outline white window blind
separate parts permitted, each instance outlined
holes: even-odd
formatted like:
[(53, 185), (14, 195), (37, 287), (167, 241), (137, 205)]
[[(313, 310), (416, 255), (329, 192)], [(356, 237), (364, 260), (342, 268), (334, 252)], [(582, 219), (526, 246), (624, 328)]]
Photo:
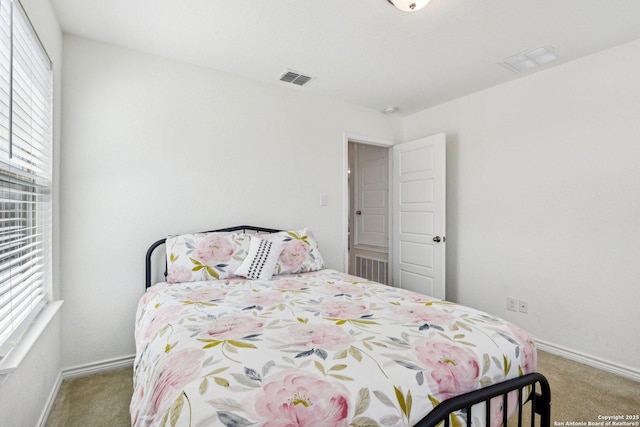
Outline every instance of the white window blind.
[(20, 332), (45, 304), (50, 292), (51, 274), (51, 165), (53, 85), (51, 63), (18, 0), (0, 0), (0, 357), (6, 356)]

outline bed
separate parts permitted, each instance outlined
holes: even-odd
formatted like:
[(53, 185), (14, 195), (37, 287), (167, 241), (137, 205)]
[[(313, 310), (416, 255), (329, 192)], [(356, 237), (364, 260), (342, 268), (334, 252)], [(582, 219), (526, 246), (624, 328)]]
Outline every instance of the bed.
[[(545, 377), (536, 372), (537, 359), (533, 338), (520, 328), (487, 313), (325, 268), (314, 235), (307, 229), (288, 231), (249, 226), (239, 226), (191, 235), (171, 236), (151, 244), (146, 257), (146, 293), (141, 297), (136, 314), (136, 356), (134, 366), (134, 392), (130, 406), (132, 426), (433, 426), (465, 426), (537, 425), (550, 426), (550, 389)], [(165, 280), (152, 286), (154, 250), (165, 245)]]

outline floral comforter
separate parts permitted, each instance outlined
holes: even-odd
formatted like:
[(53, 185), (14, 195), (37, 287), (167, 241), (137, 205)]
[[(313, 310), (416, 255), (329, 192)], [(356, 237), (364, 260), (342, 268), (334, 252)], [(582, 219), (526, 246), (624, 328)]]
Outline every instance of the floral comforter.
[[(459, 394), (534, 371), (536, 367), (536, 351), (530, 335), (506, 321), (470, 308), (330, 270), (295, 275), (275, 276), (271, 282), (239, 279), (155, 285), (140, 299), (136, 320), (136, 354), (133, 398), (130, 406), (132, 426), (376, 426), (402, 426), (416, 423), (441, 401)], [(474, 412), (474, 423), (480, 425), (481, 413)]]

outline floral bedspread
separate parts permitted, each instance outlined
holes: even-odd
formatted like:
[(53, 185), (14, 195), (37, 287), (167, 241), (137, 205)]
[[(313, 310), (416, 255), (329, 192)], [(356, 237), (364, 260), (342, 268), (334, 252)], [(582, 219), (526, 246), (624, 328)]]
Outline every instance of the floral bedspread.
[[(155, 285), (140, 299), (136, 319), (136, 354), (133, 398), (130, 406), (132, 425), (137, 426), (402, 426), (416, 423), (441, 401), (459, 394), (534, 371), (536, 367), (536, 351), (530, 335), (512, 324), (477, 310), (326, 269), (305, 274), (276, 276), (270, 282), (238, 279)], [(474, 425), (483, 416), (474, 412)]]

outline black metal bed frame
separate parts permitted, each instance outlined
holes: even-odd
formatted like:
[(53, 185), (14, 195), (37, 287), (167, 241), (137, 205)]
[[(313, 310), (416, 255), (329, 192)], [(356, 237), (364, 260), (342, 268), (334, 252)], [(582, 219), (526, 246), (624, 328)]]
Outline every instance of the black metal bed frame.
[[(453, 417), (462, 415), (462, 418), (466, 418), (465, 427), (471, 427), (473, 419), (473, 405), (485, 403), (485, 422), (487, 427), (492, 426), (491, 413), (491, 405), (502, 403), (502, 426), (507, 427), (508, 421), (517, 418), (517, 427), (550, 427), (551, 395), (548, 381), (542, 374), (535, 372), (450, 398), (441, 402), (428, 414), (414, 425), (418, 427), (448, 427), (452, 424), (457, 426), (461, 424), (459, 419), (453, 421)], [(275, 233), (283, 230), (244, 225), (207, 231), (208, 232), (230, 232), (237, 231), (246, 232)], [(149, 248), (146, 255), (146, 288), (151, 287), (151, 258), (155, 249), (166, 242), (166, 237), (153, 243)], [(518, 400), (515, 412), (509, 418), (508, 409), (509, 394), (517, 390)], [(529, 405), (529, 417), (525, 424), (524, 409)], [(523, 392), (526, 388), (528, 392), (528, 399), (523, 399)], [(509, 421), (509, 427), (513, 426), (516, 421)], [(167, 273), (165, 260), (165, 278)]]
[[(485, 422), (487, 427), (492, 425), (490, 405), (502, 403), (502, 426), (507, 427), (509, 419), (517, 416), (517, 427), (530, 426), (550, 427), (551, 397), (549, 383), (542, 374), (535, 372), (483, 388), (442, 401), (426, 416), (414, 425), (420, 427), (433, 427), (443, 422), (445, 427), (449, 427), (451, 422), (450, 415), (461, 410), (466, 412), (466, 426), (471, 427), (473, 418), (472, 405), (485, 403)], [(518, 402), (515, 412), (508, 417), (508, 394), (517, 390)], [(531, 404), (529, 422), (523, 424), (524, 416), (523, 411), (526, 407), (527, 403)], [(528, 398), (523, 402), (523, 390), (531, 385), (531, 390)], [(536, 424), (536, 415), (539, 415), (538, 424)], [(540, 391), (537, 390), (536, 384), (539, 384)], [(515, 424), (509, 423), (509, 427)], [(497, 399), (496, 403), (491, 401)]]

